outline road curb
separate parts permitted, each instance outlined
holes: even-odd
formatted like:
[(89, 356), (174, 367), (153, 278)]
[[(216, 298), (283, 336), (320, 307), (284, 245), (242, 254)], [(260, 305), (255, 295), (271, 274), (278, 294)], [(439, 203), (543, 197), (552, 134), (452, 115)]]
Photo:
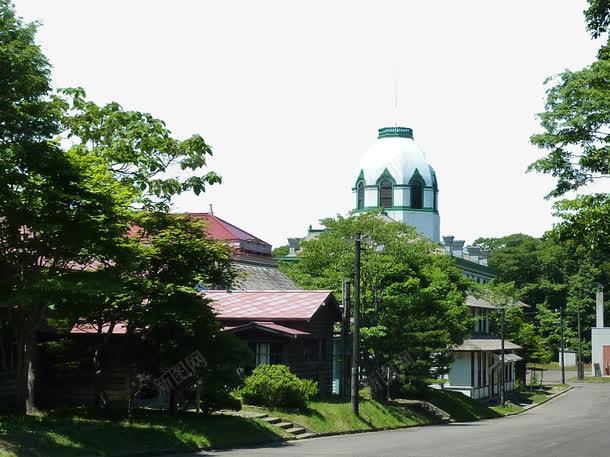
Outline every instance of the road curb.
[(575, 386), (570, 385), (565, 389), (561, 391), (554, 394), (548, 398), (541, 402), (527, 407), (524, 407), (522, 411), (507, 414), (503, 417), (513, 416), (521, 414), (532, 410), (550, 401), (567, 392), (571, 391), (574, 387)]

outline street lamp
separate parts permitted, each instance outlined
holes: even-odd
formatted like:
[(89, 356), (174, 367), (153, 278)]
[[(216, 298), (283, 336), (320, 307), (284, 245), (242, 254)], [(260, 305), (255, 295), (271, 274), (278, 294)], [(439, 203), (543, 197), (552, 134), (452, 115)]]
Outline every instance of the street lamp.
[(563, 305), (560, 305), (558, 310), (556, 309), (554, 311), (559, 311), (560, 315), (560, 347), (561, 355), (560, 359), (561, 367), (561, 376), (562, 384), (565, 384), (565, 350), (564, 327), (564, 309)]
[[(506, 308), (514, 306), (521, 307), (529, 307), (525, 303), (506, 297), (501, 299), (501, 306), (497, 306), (501, 312), (501, 356), (500, 383), (500, 402), (503, 407), (505, 404), (505, 335), (505, 314)], [(493, 301), (497, 301), (492, 298)], [(511, 301), (508, 304), (507, 301)]]
[(577, 309), (577, 321), (578, 343), (578, 367), (577, 376), (579, 380), (584, 380), (584, 367), (582, 359), (582, 348), (581, 329), (581, 325), (580, 304)]
[(565, 358), (564, 360), (565, 352), (564, 327), (564, 315), (563, 306), (561, 306), (560, 309), (560, 324), (561, 346), (561, 350), (562, 380), (562, 384), (565, 384)]

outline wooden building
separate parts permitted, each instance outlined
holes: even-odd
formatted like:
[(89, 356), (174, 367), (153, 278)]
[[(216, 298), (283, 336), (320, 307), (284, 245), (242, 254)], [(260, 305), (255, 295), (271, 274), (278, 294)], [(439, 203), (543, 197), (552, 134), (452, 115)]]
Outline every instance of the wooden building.
[(286, 364), (298, 377), (311, 379), (318, 382), (321, 395), (330, 394), (332, 387), (333, 363), (333, 331), (334, 323), (340, 321), (341, 315), (339, 306), (331, 291), (279, 290), (261, 290), (257, 291), (206, 291), (205, 296), (211, 300), (218, 319), (224, 326), (224, 331), (230, 332), (248, 343), (256, 357), (256, 364)]

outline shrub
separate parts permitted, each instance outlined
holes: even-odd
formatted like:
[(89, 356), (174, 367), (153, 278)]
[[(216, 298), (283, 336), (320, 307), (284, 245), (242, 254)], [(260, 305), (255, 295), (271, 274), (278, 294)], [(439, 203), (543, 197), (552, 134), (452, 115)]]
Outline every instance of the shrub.
[(305, 379), (301, 379), (294, 375), (287, 366), (281, 365), (259, 365), (245, 381), (244, 385), (240, 391), (242, 399), (245, 403), (271, 407), (283, 407), (304, 409), (308, 400), (316, 396), (318, 392), (318, 387), (316, 382)]

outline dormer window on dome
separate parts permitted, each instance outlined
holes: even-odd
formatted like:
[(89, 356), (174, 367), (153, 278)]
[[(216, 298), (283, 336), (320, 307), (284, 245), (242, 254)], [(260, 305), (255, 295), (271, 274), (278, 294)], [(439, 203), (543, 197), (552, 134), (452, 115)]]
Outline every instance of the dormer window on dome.
[(391, 208), (393, 205), (393, 186), (392, 182), (388, 179), (383, 179), (379, 185), (379, 206), (384, 209), (387, 208)]
[(417, 169), (416, 169), (413, 176), (409, 182), (410, 190), (410, 207), (413, 209), (423, 209), (423, 189), (425, 184), (422, 178)]
[(357, 209), (362, 210), (360, 209), (364, 209), (365, 195), (364, 182), (360, 181), (357, 186)]

